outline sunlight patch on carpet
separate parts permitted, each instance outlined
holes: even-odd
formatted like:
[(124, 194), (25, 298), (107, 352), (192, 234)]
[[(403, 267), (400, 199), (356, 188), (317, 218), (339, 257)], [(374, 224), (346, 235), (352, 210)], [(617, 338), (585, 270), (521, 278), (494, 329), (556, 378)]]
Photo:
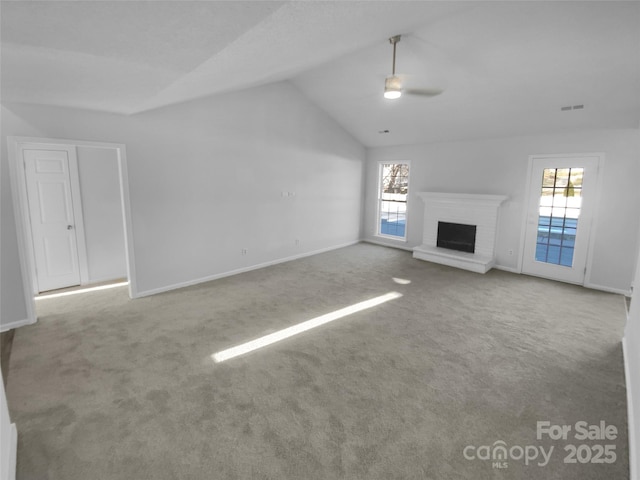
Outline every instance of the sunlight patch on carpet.
[(59, 293), (45, 294), (35, 297), (35, 301), (67, 296), (80, 294), (97, 291), (120, 287), (125, 286), (129, 284), (129, 282), (121, 282), (112, 284), (93, 287), (75, 290), (68, 291)]
[(394, 299), (402, 297), (402, 293), (394, 292), (389, 293), (346, 307), (275, 332), (256, 339), (222, 351), (216, 353), (211, 356), (215, 363), (219, 363), (230, 359), (253, 351), (299, 334), (347, 316), (382, 304)]

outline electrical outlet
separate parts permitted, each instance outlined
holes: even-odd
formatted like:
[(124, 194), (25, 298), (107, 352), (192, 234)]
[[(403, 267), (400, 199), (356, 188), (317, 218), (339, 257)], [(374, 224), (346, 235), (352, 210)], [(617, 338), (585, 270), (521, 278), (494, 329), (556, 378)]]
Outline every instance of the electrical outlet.
[(299, 239), (295, 239), (295, 245), (298, 246), (300, 245), (300, 241)]
[(248, 252), (248, 250), (243, 248), (241, 251), (241, 255), (246, 255)]
[(513, 255), (513, 250), (511, 249), (508, 250), (508, 255), (511, 256)]

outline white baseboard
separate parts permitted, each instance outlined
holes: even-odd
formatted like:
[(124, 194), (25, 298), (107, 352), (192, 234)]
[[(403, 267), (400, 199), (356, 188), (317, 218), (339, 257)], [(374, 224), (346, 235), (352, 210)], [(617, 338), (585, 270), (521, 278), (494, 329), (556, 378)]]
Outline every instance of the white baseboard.
[(407, 251), (412, 252), (414, 247), (410, 247), (405, 244), (401, 244), (389, 242), (384, 241), (370, 238), (366, 238), (362, 240), (362, 242), (393, 248), (399, 249)]
[(145, 291), (137, 292), (134, 298), (139, 298), (153, 295), (164, 292), (195, 285), (247, 272), (311, 256), (354, 245), (360, 243), (360, 239), (347, 243), (308, 252), (292, 256), (282, 258), (222, 273), (183, 282)]
[(640, 445), (638, 445), (638, 439), (636, 436), (633, 405), (634, 407), (630, 372), (629, 365), (629, 354), (626, 336), (622, 339), (625, 378), (627, 397), (628, 421), (629, 458), (630, 474), (630, 480), (640, 480), (640, 456), (637, 454), (640, 449)]
[(3, 332), (20, 327), (36, 323), (37, 319), (29, 320), (31, 319), (26, 319), (22, 320), (19, 320), (0, 325), (0, 332)]
[(93, 278), (89, 278), (86, 284), (82, 284), (82, 286), (87, 286), (104, 283), (111, 282), (119, 281), (127, 278), (127, 276), (126, 271), (125, 273), (114, 277), (113, 276)]
[(496, 264), (493, 268), (497, 270), (505, 271), (510, 273), (519, 274), (521, 274), (520, 273), (517, 268), (500, 265)]
[(616, 288), (608, 287), (591, 283), (585, 283), (584, 286), (586, 288), (603, 291), (605, 292), (619, 294), (626, 296), (630, 296), (630, 291)]

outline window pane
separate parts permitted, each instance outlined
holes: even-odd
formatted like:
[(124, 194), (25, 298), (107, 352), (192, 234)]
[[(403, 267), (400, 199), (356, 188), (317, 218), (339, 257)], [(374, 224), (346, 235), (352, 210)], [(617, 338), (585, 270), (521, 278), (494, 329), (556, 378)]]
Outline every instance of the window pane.
[(572, 265), (574, 248), (562, 248), (561, 254), (560, 257), (560, 265), (571, 267)]
[(562, 227), (564, 223), (564, 218), (555, 216), (551, 218), (551, 226), (554, 227)]
[(545, 187), (553, 187), (555, 183), (555, 169), (544, 169), (543, 174), (542, 186)]
[(566, 187), (568, 183), (569, 176), (571, 169), (567, 168), (565, 169), (557, 169), (556, 172), (556, 178), (555, 187), (558, 188)]
[(570, 179), (571, 183), (574, 188), (581, 188), (582, 186), (584, 172), (584, 168), (572, 168), (571, 171), (571, 175)]
[(540, 202), (541, 207), (542, 206), (551, 206), (553, 202), (553, 195), (554, 189), (552, 188), (543, 188), (542, 191)]
[(559, 264), (560, 262), (560, 248), (557, 246), (549, 246), (548, 249), (546, 262), (549, 263)]
[(547, 256), (548, 245), (546, 243), (544, 244), (537, 244), (536, 246), (536, 250), (535, 257), (536, 261), (545, 262), (546, 262)]
[(553, 206), (556, 207), (566, 207), (567, 203), (567, 198), (564, 194), (564, 189), (556, 189), (556, 192), (553, 199)]

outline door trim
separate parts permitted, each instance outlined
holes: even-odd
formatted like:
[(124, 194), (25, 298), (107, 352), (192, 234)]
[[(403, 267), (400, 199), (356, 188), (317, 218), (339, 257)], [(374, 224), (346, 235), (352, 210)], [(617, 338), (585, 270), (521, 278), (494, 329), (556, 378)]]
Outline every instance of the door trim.
[[(135, 265), (133, 231), (130, 201), (126, 148), (124, 144), (62, 139), (32, 137), (8, 136), (7, 141), (9, 157), (9, 170), (19, 255), (19, 260), (23, 281), (23, 286), (28, 323), (33, 323), (37, 320), (34, 297), (35, 265), (31, 240), (31, 230), (28, 221), (29, 216), (26, 192), (25, 173), (22, 164), (22, 151), (26, 145), (36, 145), (40, 148), (60, 149), (63, 145), (72, 148), (76, 164), (76, 176), (71, 183), (76, 183), (77, 191), (79, 198), (79, 178), (77, 174), (77, 160), (75, 153), (77, 146), (111, 149), (116, 151), (118, 164), (121, 204), (124, 224), (126, 264), (130, 298), (138, 298)], [(78, 231), (84, 250), (84, 263), (85, 271), (81, 266), (81, 278), (88, 279), (88, 272), (86, 258), (86, 246), (83, 227), (82, 232)]]
[[(590, 220), (590, 233), (587, 246), (587, 250), (584, 280), (581, 285), (591, 288), (599, 288), (591, 283), (591, 277), (595, 239), (597, 232), (594, 227), (597, 223), (598, 213), (602, 188), (603, 177), (603, 173), (605, 162), (605, 152), (590, 152), (588, 153), (550, 154), (539, 154), (529, 155), (526, 181), (525, 194), (522, 213), (519, 253), (517, 268), (517, 272), (522, 274), (524, 260), (527, 223), (527, 216), (531, 191), (531, 184), (533, 169), (533, 164), (536, 159), (566, 159), (588, 157), (597, 157), (597, 170), (598, 174), (596, 180), (593, 213)], [(551, 280), (562, 281), (556, 279)]]

